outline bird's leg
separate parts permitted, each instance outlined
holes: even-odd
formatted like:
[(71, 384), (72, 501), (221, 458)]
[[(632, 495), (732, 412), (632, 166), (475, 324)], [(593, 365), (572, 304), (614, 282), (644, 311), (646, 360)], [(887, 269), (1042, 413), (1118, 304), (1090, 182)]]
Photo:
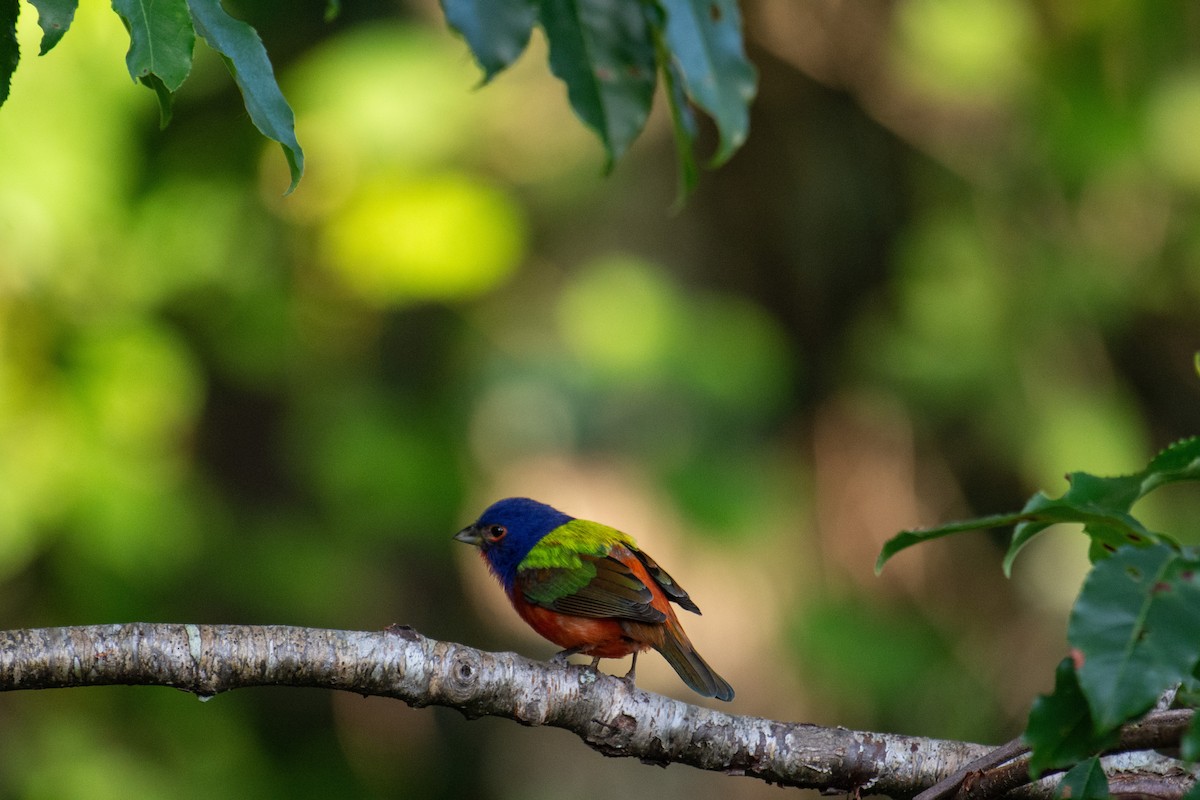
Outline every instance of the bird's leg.
[(622, 679), (625, 682), (631, 687), (635, 686), (636, 663), (638, 655), (638, 651), (634, 651), (632, 654), (632, 660), (630, 669)]
[(550, 663), (559, 667), (564, 667), (568, 666), (568, 657), (578, 653), (583, 647), (575, 647), (561, 651), (553, 656), (550, 660)]
[(601, 657), (595, 656), (590, 664), (590, 668), (595, 671), (598, 671), (598, 667)]

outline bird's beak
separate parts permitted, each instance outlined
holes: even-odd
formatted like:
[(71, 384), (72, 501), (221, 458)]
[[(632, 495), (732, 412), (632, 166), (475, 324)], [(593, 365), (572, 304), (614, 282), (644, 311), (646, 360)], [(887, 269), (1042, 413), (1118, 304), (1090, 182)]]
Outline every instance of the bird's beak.
[(454, 540), (478, 547), (482, 544), (482, 537), (478, 531), (474, 526), (470, 526), (460, 531), (454, 536)]

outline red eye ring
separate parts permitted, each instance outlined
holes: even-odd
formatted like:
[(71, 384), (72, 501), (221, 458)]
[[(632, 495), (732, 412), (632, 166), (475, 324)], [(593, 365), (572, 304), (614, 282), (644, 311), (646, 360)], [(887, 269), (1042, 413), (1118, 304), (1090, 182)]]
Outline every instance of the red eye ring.
[(485, 537), (488, 541), (493, 543), (497, 542), (506, 536), (507, 530), (503, 525), (491, 525), (486, 529)]

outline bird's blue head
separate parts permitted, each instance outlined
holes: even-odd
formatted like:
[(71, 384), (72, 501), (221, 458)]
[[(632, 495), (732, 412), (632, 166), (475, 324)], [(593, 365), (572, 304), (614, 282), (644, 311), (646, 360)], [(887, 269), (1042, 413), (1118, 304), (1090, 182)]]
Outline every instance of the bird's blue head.
[(490, 505), (473, 524), (456, 534), (454, 539), (479, 547), (489, 567), (507, 590), (511, 590), (516, 576), (517, 566), (540, 540), (552, 531), (573, 518), (548, 505), (526, 498), (506, 498)]

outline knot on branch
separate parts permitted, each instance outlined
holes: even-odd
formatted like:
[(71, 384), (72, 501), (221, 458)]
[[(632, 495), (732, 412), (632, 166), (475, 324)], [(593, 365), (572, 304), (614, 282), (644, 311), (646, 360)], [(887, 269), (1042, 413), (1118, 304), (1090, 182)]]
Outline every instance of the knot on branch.
[(480, 652), (465, 648), (456, 648), (451, 656), (449, 667), (445, 676), (444, 692), (447, 699), (457, 703), (465, 702), (473, 696), (476, 692), (482, 667)]

